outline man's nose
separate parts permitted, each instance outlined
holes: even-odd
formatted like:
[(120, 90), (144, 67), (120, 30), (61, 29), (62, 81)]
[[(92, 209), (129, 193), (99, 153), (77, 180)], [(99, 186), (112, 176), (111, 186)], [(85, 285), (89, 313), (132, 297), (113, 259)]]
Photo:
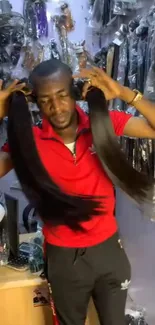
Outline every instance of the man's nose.
[(51, 104), (51, 110), (53, 110), (53, 112), (57, 114), (60, 113), (61, 109), (60, 101), (58, 99), (54, 99)]

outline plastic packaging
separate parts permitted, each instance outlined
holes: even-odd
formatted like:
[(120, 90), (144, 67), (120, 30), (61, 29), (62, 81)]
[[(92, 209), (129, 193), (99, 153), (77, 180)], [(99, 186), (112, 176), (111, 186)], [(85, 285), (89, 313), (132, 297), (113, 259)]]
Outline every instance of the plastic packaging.
[(63, 17), (58, 15), (57, 15), (53, 17), (53, 21), (57, 30), (58, 35), (62, 53), (62, 61), (67, 64), (70, 60), (69, 53), (69, 45), (67, 30), (65, 26), (65, 22)]
[(103, 14), (102, 21), (102, 25), (105, 26), (112, 20), (113, 16), (112, 9), (111, 11), (112, 7), (112, 2), (111, 0), (107, 0), (105, 1), (104, 2)]
[(60, 60), (61, 58), (60, 54), (57, 48), (57, 45), (54, 39), (52, 39), (50, 43), (50, 54), (51, 58)]
[(71, 11), (69, 7), (69, 4), (67, 2), (63, 2), (60, 7), (61, 9), (62, 14), (62, 18), (64, 18), (64, 24), (65, 22), (64, 27), (66, 28), (67, 32), (69, 32), (73, 30), (74, 28), (74, 22), (72, 16)]
[(42, 44), (38, 41), (32, 42), (29, 40), (26, 45), (23, 49), (23, 50), (25, 54), (24, 60), (23, 62), (23, 66), (26, 70), (31, 71), (35, 68), (34, 67), (43, 61), (44, 53), (44, 48)]
[(129, 86), (130, 89), (137, 89), (137, 77), (138, 59), (138, 38), (135, 31), (131, 34), (130, 34), (128, 38), (129, 38), (129, 70), (128, 74)]
[(87, 53), (85, 49), (85, 41), (81, 41), (83, 42), (75, 43), (69, 43), (70, 47), (70, 53), (72, 50), (71, 64), (71, 68), (72, 66), (73, 73), (77, 73), (82, 69), (87, 67), (87, 59), (88, 61)]
[(3, 70), (5, 69), (0, 69), (0, 79), (4, 80), (3, 81), (3, 85), (5, 88), (5, 86), (11, 78), (11, 74), (7, 71)]
[(136, 32), (139, 37), (138, 46), (138, 55), (137, 72), (137, 89), (141, 92), (143, 93), (144, 92), (145, 80), (145, 76), (146, 60), (147, 46), (148, 46), (147, 42), (148, 38), (148, 28), (149, 27), (140, 25)]
[(92, 10), (91, 15), (89, 22), (89, 26), (94, 27), (96, 29), (100, 29), (103, 25), (103, 14), (105, 1), (103, 0), (95, 0)]
[(53, 21), (57, 30), (58, 35), (62, 53), (61, 57), (62, 61), (70, 66), (72, 66), (72, 59), (73, 51), (71, 47), (70, 46), (68, 38), (68, 32), (69, 32), (74, 29), (74, 24), (69, 6), (66, 2), (59, 1), (58, 3), (57, 10), (57, 14), (53, 17)]
[(111, 78), (112, 76), (113, 69), (113, 65), (115, 50), (115, 46), (113, 45), (111, 45), (108, 50), (107, 54), (106, 65), (107, 66), (106, 68), (106, 72)]
[(135, 310), (129, 309), (125, 312), (127, 312), (126, 317), (126, 325), (148, 325), (145, 319), (145, 318), (143, 310)]
[(36, 14), (37, 24), (37, 38), (46, 37), (48, 36), (48, 24), (46, 12), (46, 2), (44, 1), (36, 1), (34, 4), (34, 9)]
[(0, 3), (0, 10), (1, 14), (6, 14), (7, 15), (11, 14), (11, 12), (12, 6), (8, 0), (1, 0)]
[(24, 43), (24, 30), (23, 26), (16, 26), (13, 30), (11, 34), (11, 39), (12, 47), (10, 57), (11, 63), (14, 65), (12, 66), (16, 66), (20, 58), (21, 50)]
[(125, 24), (121, 24), (120, 28), (118, 29), (120, 30), (117, 30), (114, 36), (113, 43), (119, 46), (124, 42), (125, 38), (127, 35), (129, 30), (127, 25)]
[(23, 15), (25, 19), (25, 27), (26, 35), (34, 40), (38, 39), (42, 37), (47, 37), (48, 35), (48, 24), (46, 12), (46, 1), (42, 0), (43, 1), (37, 1), (25, 0), (24, 3), (23, 11)]
[(141, 307), (142, 306), (137, 305), (131, 297), (129, 293), (128, 295), (127, 299), (126, 312), (125, 310), (126, 319), (126, 325), (148, 325), (145, 319), (146, 317), (146, 312), (145, 308)]
[(108, 52), (107, 48), (102, 48), (100, 51), (95, 54), (94, 59), (95, 64), (100, 68), (106, 70), (107, 66), (107, 50)]
[[(4, 225), (4, 227), (1, 231), (0, 229), (0, 266), (4, 266), (8, 264), (9, 252), (9, 244), (7, 232)], [(0, 226), (1, 228), (1, 224)]]
[(2, 266), (7, 265), (9, 256), (9, 242), (7, 228), (7, 215), (6, 217), (7, 212), (4, 195), (1, 191), (0, 193), (0, 266)]
[(92, 10), (93, 6), (94, 6), (95, 0), (89, 0), (88, 5), (90, 10)]
[[(147, 46), (146, 53), (146, 69), (145, 76), (146, 82), (144, 92), (145, 97), (150, 100), (154, 102), (155, 98), (155, 87), (154, 83), (155, 77), (155, 25), (154, 23), (155, 19), (154, 15), (155, 7), (152, 7), (152, 10), (150, 11), (149, 20), (150, 27), (149, 29)], [(152, 16), (153, 13), (153, 18)]]
[(29, 37), (33, 39), (36, 39), (37, 37), (37, 18), (34, 6), (32, 2), (28, 0), (24, 0), (23, 13), (24, 18), (25, 22), (25, 32), (28, 38)]
[(43, 255), (44, 257), (43, 246), (43, 237), (40, 225), (38, 229), (38, 230), (35, 235), (35, 238), (31, 239), (30, 242), (30, 249), (29, 260), (29, 264), (30, 272), (33, 273), (42, 273), (42, 272), (44, 268), (44, 260)]
[(13, 30), (11, 34), (11, 42), (15, 45), (22, 46), (24, 43), (24, 30), (23, 26), (16, 26)]
[(152, 63), (147, 77), (146, 84), (144, 92), (144, 96), (151, 101), (155, 102), (155, 61), (153, 62)]
[(0, 64), (9, 64), (11, 62), (10, 59), (9, 55), (5, 49), (4, 48), (0, 48)]
[(67, 32), (73, 31), (75, 23), (73, 19), (70, 7), (68, 3), (64, 1), (58, 0), (60, 1), (57, 1), (56, 11), (56, 15), (54, 15), (54, 19), (58, 22), (56, 23), (62, 26), (61, 27), (65, 28)]
[(114, 2), (113, 11), (115, 15), (129, 15), (132, 10), (136, 10), (137, 8), (137, 0), (114, 0)]
[[(0, 64), (4, 66), (1, 66), (6, 69), (6, 68), (11, 71), (14, 65), (15, 66), (16, 66), (19, 60), (22, 46), (24, 42), (24, 27), (20, 25), (21, 21), (20, 20), (20, 15), (19, 18), (19, 23), (20, 24), (16, 25), (16, 19), (15, 21), (16, 16), (12, 15), (12, 20), (6, 22), (9, 24), (6, 24), (2, 16), (0, 30)], [(4, 23), (4, 27), (3, 25), (2, 23)]]
[[(126, 84), (125, 83), (127, 67), (128, 59), (128, 43), (127, 38), (126, 38), (120, 47), (119, 56), (118, 73), (117, 77), (117, 81), (122, 85)], [(124, 110), (124, 102), (119, 99), (115, 99), (114, 102), (114, 106), (113, 106), (115, 110), (122, 111)]]
[(0, 28), (0, 45), (1, 47), (5, 47), (5, 46), (9, 45), (9, 44), (11, 40), (11, 33), (10, 28), (11, 27), (8, 26)]
[(10, 57), (11, 63), (14, 65), (12, 66), (16, 66), (20, 58), (21, 48), (21, 46), (15, 45), (14, 46), (12, 49)]

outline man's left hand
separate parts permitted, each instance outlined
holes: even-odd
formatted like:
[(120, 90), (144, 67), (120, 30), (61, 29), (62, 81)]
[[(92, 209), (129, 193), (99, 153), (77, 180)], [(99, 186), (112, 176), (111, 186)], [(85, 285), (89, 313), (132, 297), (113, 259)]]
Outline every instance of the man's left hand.
[(124, 99), (124, 95), (125, 87), (121, 85), (110, 77), (102, 70), (101, 69), (96, 67), (92, 67), (92, 69), (82, 69), (79, 74), (73, 76), (74, 79), (79, 78), (84, 79), (88, 79), (88, 82), (84, 85), (83, 94), (83, 98), (84, 98), (91, 87), (95, 87), (99, 88), (103, 92), (105, 96), (107, 101), (112, 100), (116, 98)]

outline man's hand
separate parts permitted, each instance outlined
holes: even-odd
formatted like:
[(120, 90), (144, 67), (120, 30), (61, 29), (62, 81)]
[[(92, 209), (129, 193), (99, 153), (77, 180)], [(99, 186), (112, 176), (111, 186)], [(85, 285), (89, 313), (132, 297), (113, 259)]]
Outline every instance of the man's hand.
[[(107, 100), (107, 101), (112, 100), (116, 98), (119, 98), (123, 100), (127, 100), (124, 98), (125, 88), (125, 87), (120, 84), (107, 75), (104, 71), (99, 68), (95, 67), (89, 70), (87, 69), (82, 69), (79, 74), (73, 76), (74, 79), (79, 78), (84, 79), (88, 79), (88, 82), (84, 85), (83, 94), (83, 98), (84, 98), (91, 87), (96, 87), (100, 89), (104, 94)], [(135, 93), (131, 91), (130, 92), (130, 99), (128, 98), (130, 102), (134, 99), (135, 95)]]
[[(98, 68), (94, 67), (90, 70), (84, 69), (83, 68), (79, 74), (73, 76), (73, 78), (89, 79), (84, 86), (83, 93), (83, 99), (91, 87), (95, 87), (99, 88), (103, 92), (105, 96), (108, 101), (113, 99), (118, 98), (128, 103), (132, 103), (132, 102), (135, 97), (135, 92), (128, 88), (121, 85), (116, 81), (111, 78), (102, 70)], [(137, 109), (144, 118), (132, 117), (127, 123), (124, 129), (124, 135), (131, 137), (155, 139), (155, 104), (149, 101), (144, 98), (140, 99), (142, 100), (137, 101), (134, 105), (136, 109)]]
[(18, 90), (20, 91), (21, 90), (25, 87), (25, 83), (18, 84), (18, 82), (20, 81), (16, 80), (9, 85), (6, 89), (2, 90), (3, 82), (4, 81), (0, 80), (0, 119), (5, 118), (3, 117), (7, 116), (8, 108), (8, 104), (9, 96), (14, 92)]

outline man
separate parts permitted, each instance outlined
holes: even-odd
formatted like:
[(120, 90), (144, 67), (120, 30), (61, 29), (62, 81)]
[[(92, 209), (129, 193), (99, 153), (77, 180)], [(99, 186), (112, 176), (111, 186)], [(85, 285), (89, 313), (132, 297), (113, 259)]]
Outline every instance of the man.
[[(54, 227), (44, 226), (44, 233), (46, 244), (46, 250), (48, 266), (48, 277), (52, 287), (52, 292), (58, 320), (60, 325), (84, 325), (89, 300), (92, 295), (101, 325), (125, 325), (125, 318), (124, 314), (127, 292), (131, 277), (130, 270), (130, 265), (121, 244), (117, 231), (116, 219), (114, 215), (115, 199), (112, 183), (101, 168), (97, 157), (92, 149), (94, 145), (87, 139), (90, 139), (89, 119), (76, 104), (71, 93), (70, 86), (72, 82), (72, 76), (64, 72), (64, 65), (59, 61), (45, 61), (33, 71), (31, 77), (38, 106), (43, 114), (43, 122), (42, 129), (34, 128), (34, 137), (41, 160), (52, 179), (65, 191), (77, 194), (108, 197), (106, 215), (93, 218), (88, 222), (83, 222), (84, 232), (76, 232), (65, 226)], [(100, 69), (94, 68), (90, 70), (83, 70), (79, 75), (73, 77), (87, 78), (88, 82), (85, 86), (83, 92), (84, 98), (91, 85), (100, 88), (104, 93), (108, 101), (117, 97), (135, 106), (145, 118), (137, 118), (118, 112), (111, 112), (110, 115), (114, 130), (117, 136), (123, 135), (141, 138), (155, 138), (155, 122), (154, 105), (144, 99), (140, 93), (131, 90), (122, 86), (110, 78)], [(16, 90), (16, 81), (10, 88), (0, 92), (0, 117), (3, 118), (7, 112), (7, 100), (12, 91)], [(3, 153), (0, 160), (0, 175), (2, 176), (12, 168), (8, 153)], [(3, 150), (8, 151), (6, 145)]]

